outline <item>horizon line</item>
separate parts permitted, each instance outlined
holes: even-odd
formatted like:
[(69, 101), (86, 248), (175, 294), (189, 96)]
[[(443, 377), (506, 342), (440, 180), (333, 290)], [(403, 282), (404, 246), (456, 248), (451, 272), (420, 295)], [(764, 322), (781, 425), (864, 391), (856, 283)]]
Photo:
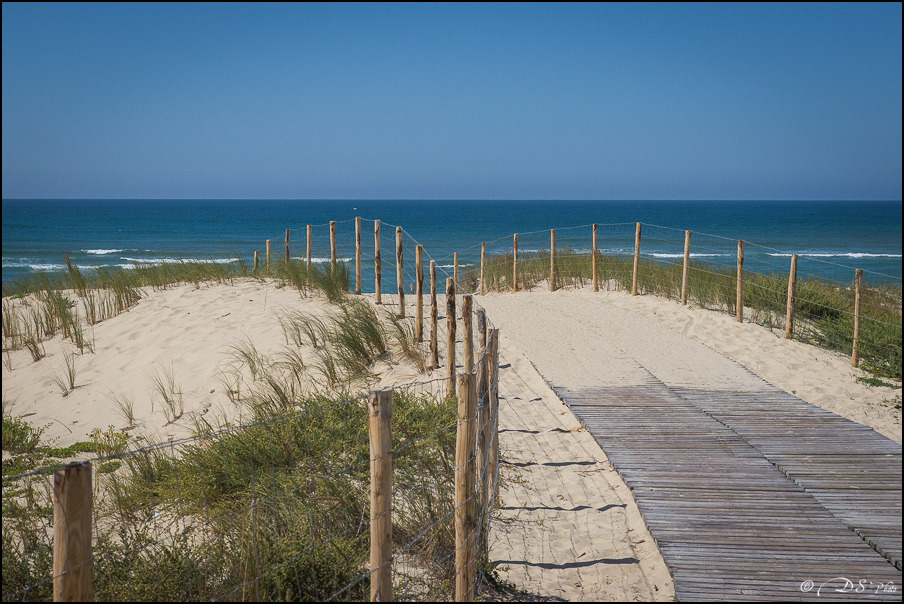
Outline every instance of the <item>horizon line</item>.
[(368, 202), (395, 201), (413, 201), (428, 202), (451, 201), (509, 202), (540, 201), (559, 202), (563, 201), (576, 202), (586, 201), (591, 202), (662, 202), (685, 201), (712, 202), (811, 202), (895, 202), (902, 203), (902, 198), (868, 198), (846, 199), (804, 198), (739, 198), (735, 199), (715, 198), (551, 198), (544, 197), (536, 198), (465, 198), (447, 197), (437, 198), (415, 197), (390, 197), (368, 198), (344, 197), (212, 197), (63, 197), (49, 196), (47, 197), (0, 197), (0, 201), (35, 201), (46, 200), (69, 201), (273, 201), (345, 201)]

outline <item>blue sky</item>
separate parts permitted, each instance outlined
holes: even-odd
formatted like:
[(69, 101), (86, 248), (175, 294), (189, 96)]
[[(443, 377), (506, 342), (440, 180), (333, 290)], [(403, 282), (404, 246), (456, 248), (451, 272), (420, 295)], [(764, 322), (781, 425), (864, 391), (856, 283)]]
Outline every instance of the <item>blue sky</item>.
[(100, 4), (2, 3), (2, 197), (121, 198), (728, 199), (902, 199), (902, 4), (701, 4)]

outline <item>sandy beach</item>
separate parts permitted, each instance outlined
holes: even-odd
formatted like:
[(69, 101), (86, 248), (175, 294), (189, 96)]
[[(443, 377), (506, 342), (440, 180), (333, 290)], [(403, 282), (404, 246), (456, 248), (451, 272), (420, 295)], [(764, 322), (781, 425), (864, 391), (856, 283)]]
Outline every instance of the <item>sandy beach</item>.
[[(603, 601), (670, 600), (674, 595), (671, 577), (627, 487), (608, 462), (605, 453), (549, 387), (550, 382), (578, 387), (588, 374), (615, 384), (635, 379), (627, 361), (642, 358), (646, 370), (689, 384), (717, 382), (728, 386), (757, 378), (901, 442), (900, 389), (867, 386), (855, 379), (866, 374), (851, 367), (849, 359), (790, 340), (755, 324), (737, 324), (731, 316), (652, 297), (582, 290), (491, 295), (477, 298), (501, 333), (500, 412), (501, 469), (507, 481), (490, 537), (490, 555), (503, 579), (540, 599)], [(331, 306), (321, 297), (301, 298), (296, 290), (273, 283), (239, 279), (234, 285), (186, 285), (150, 292), (131, 310), (89, 328), (93, 351), (76, 357), (76, 387), (64, 397), (51, 375), (62, 372), (73, 345), (59, 337), (44, 342), (46, 357), (34, 362), (26, 350), (5, 351), (2, 374), (4, 412), (45, 428), (44, 438), (62, 446), (85, 439), (94, 428), (128, 430), (135, 442), (168, 440), (190, 435), (199, 417), (239, 422), (238, 410), (227, 395), (222, 370), (234, 361), (236, 347), (249, 341), (263, 354), (277, 354), (288, 342), (279, 319), (292, 311), (327, 314)], [(157, 399), (155, 377), (170, 373), (183, 395), (185, 409), (175, 421)], [(420, 379), (414, 366), (387, 363), (375, 368), (377, 388)], [(681, 353), (687, 342), (700, 343), (707, 352), (689, 357)], [(133, 418), (126, 417), (116, 399), (134, 401)], [(569, 354), (560, 353), (549, 342), (563, 343)], [(714, 376), (714, 366), (731, 368)], [(607, 328), (617, 323), (619, 336)]]

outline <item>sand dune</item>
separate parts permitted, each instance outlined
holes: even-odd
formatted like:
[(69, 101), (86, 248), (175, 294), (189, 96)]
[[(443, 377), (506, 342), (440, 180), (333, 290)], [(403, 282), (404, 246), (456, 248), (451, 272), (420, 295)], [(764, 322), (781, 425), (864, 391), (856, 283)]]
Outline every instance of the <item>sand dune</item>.
[[(622, 292), (595, 293), (585, 290), (489, 295), (478, 299), (501, 332), (500, 443), (507, 483), (491, 537), (491, 554), (504, 578), (538, 597), (574, 600), (660, 600), (674, 597), (670, 576), (628, 490), (593, 439), (547, 385), (544, 379), (577, 387), (590, 375), (614, 385), (641, 380), (636, 360), (643, 357), (643, 371), (683, 384), (719, 383), (730, 389), (760, 379), (901, 442), (901, 413), (892, 403), (902, 390), (867, 386), (855, 380), (864, 373), (851, 368), (847, 358), (792, 341), (753, 324), (737, 324), (732, 317), (648, 296), (632, 297)], [(251, 341), (262, 354), (277, 354), (287, 342), (279, 318), (294, 310), (324, 314), (331, 306), (321, 298), (302, 298), (296, 291), (269, 281), (241, 280), (234, 285), (188, 285), (148, 292), (135, 308), (89, 329), (94, 352), (76, 356), (76, 388), (64, 396), (51, 378), (54, 371), (61, 372), (72, 344), (57, 337), (44, 343), (46, 356), (35, 363), (26, 350), (6, 351), (2, 373), (4, 412), (24, 417), (33, 425), (45, 427), (45, 437), (63, 446), (86, 438), (93, 428), (127, 430), (136, 437), (160, 441), (189, 435), (200, 417), (238, 421), (236, 406), (228, 398), (222, 370), (235, 360), (235, 346)], [(183, 395), (184, 409), (177, 420), (163, 408), (155, 386), (155, 377), (171, 375)], [(411, 382), (419, 377), (414, 367), (388, 363), (378, 368), (381, 386)], [(702, 353), (683, 355), (684, 341), (703, 343)], [(134, 401), (134, 418), (126, 417), (116, 399)]]

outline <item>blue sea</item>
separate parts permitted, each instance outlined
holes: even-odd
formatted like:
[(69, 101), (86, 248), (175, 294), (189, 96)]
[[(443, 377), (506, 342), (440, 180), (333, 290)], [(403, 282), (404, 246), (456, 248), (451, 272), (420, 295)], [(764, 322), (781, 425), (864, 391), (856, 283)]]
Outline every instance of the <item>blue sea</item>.
[[(99, 266), (133, 267), (141, 264), (190, 260), (233, 262), (240, 258), (250, 266), (255, 249), (264, 255), (265, 241), (270, 238), (275, 259), (283, 257), (285, 232), (289, 228), (291, 257), (305, 256), (306, 225), (313, 225), (315, 261), (329, 260), (329, 221), (336, 221), (339, 258), (353, 261), (355, 217), (362, 217), (365, 270), (372, 270), (374, 220), (381, 220), (381, 245), (384, 264), (394, 270), (395, 226), (404, 227), (406, 261), (413, 263), (413, 244), (423, 244), (426, 258), (435, 260), (440, 273), (450, 273), (454, 251), (463, 270), (479, 262), (481, 243), (487, 243), (487, 254), (511, 251), (513, 234), (518, 232), (521, 250), (549, 249), (550, 229), (556, 228), (557, 249), (591, 250), (591, 224), (598, 223), (599, 247), (604, 253), (632, 255), (636, 222), (643, 222), (641, 254), (663, 262), (682, 262), (685, 229), (692, 231), (691, 256), (718, 265), (735, 266), (738, 240), (745, 241), (745, 270), (787, 272), (792, 252), (799, 255), (799, 276), (813, 275), (840, 282), (852, 282), (855, 268), (863, 269), (866, 282), (900, 285), (902, 273), (902, 208), (900, 202), (783, 201), (433, 201), (397, 200), (30, 200), (8, 199), (2, 201), (2, 279), (4, 283), (41, 270), (62, 270), (65, 254), (84, 271)], [(384, 288), (394, 289), (395, 278), (384, 274)], [(364, 277), (364, 291), (373, 290), (373, 277)]]

